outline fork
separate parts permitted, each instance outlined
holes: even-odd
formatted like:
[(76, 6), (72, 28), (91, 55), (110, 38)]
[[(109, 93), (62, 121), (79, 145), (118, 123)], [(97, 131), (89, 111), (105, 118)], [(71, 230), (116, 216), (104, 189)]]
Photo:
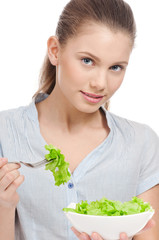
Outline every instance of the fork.
[(54, 160), (54, 159), (47, 161), (49, 160), (44, 159), (44, 160), (34, 163), (30, 163), (21, 161), (17, 162), (18, 161), (12, 162), (8, 162), (11, 163), (20, 163), (28, 167), (35, 168), (37, 168), (43, 166), (45, 164), (50, 162)]

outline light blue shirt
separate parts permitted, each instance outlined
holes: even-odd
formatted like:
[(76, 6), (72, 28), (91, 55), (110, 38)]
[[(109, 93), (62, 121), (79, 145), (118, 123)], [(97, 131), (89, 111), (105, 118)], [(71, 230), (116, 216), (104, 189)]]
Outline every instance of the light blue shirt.
[[(85, 157), (72, 174), (71, 179), (68, 183), (59, 187), (54, 185), (54, 179), (52, 173), (43, 168), (33, 169), (22, 166), (20, 171), (25, 177), (24, 183), (19, 187), (18, 192), (20, 196), (20, 201), (17, 206), (16, 223), (16, 240), (78, 240), (70, 229), (71, 226), (63, 213), (62, 209), (72, 202), (78, 202), (82, 200), (86, 200), (91, 201), (100, 199), (104, 196), (109, 199), (114, 200), (127, 201), (136, 196), (151, 188), (159, 183), (159, 139), (152, 129), (145, 125), (124, 119), (113, 114), (107, 111), (103, 108), (111, 131), (107, 138), (101, 144)], [(43, 159), (45, 154), (49, 152), (43, 147), (46, 143), (40, 132), (37, 110), (34, 101), (30, 105), (11, 110), (0, 112), (0, 157), (6, 157), (11, 161), (18, 161), (35, 162)]]

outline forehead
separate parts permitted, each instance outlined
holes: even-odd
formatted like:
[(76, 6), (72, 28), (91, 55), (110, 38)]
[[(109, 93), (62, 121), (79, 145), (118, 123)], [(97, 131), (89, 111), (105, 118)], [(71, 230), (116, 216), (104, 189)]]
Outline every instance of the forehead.
[(102, 58), (107, 56), (109, 58), (113, 58), (113, 55), (118, 61), (118, 57), (120, 61), (121, 59), (122, 58), (127, 58), (128, 61), (128, 59), (132, 49), (132, 45), (131, 40), (128, 34), (122, 31), (113, 31), (111, 30), (107, 27), (103, 25), (94, 23), (87, 23), (89, 24), (85, 24), (78, 29), (78, 32), (75, 37), (69, 38), (65, 47), (66, 52), (69, 51), (71, 52), (86, 51), (90, 52)]

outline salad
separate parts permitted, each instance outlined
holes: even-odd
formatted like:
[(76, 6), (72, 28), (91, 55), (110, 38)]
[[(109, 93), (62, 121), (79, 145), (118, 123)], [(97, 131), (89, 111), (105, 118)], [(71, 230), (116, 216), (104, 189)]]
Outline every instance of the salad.
[(142, 199), (135, 197), (133, 197), (130, 201), (126, 202), (123, 203), (119, 201), (109, 200), (107, 198), (103, 197), (101, 200), (93, 201), (89, 203), (86, 201), (80, 201), (82, 202), (76, 204), (76, 208), (75, 209), (71, 208), (64, 208), (63, 211), (68, 212), (73, 212), (81, 214), (93, 215), (108, 216), (118, 216), (135, 214), (144, 212), (149, 211), (153, 211), (153, 209), (150, 204), (150, 203), (145, 202), (144, 203)]
[[(45, 170), (50, 170), (53, 174), (55, 182), (55, 185), (60, 186), (60, 185), (65, 183), (69, 181), (71, 177), (71, 175), (68, 169), (69, 165), (69, 163), (64, 160), (65, 158), (63, 154), (61, 154), (61, 150), (57, 148), (50, 144), (51, 145), (45, 145), (45, 149), (49, 151), (49, 152), (50, 153), (45, 155), (45, 159), (49, 161), (48, 162), (45, 166)], [(52, 160), (54, 161), (51, 161)]]

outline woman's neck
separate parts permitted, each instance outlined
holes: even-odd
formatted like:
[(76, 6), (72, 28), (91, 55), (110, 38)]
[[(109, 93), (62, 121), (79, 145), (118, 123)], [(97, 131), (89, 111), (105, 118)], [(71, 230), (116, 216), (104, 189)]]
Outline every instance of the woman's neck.
[(36, 104), (37, 109), (38, 113), (39, 122), (41, 123), (48, 124), (49, 126), (53, 124), (56, 126), (69, 131), (73, 131), (78, 128), (79, 129), (85, 127), (91, 127), (89, 128), (96, 127), (100, 127), (104, 120), (104, 122), (105, 122), (102, 111), (98, 110), (96, 112), (90, 113), (86, 113), (79, 111), (73, 106), (69, 103), (65, 101), (65, 102), (59, 100), (57, 95), (55, 94), (50, 94), (46, 99), (41, 102)]

